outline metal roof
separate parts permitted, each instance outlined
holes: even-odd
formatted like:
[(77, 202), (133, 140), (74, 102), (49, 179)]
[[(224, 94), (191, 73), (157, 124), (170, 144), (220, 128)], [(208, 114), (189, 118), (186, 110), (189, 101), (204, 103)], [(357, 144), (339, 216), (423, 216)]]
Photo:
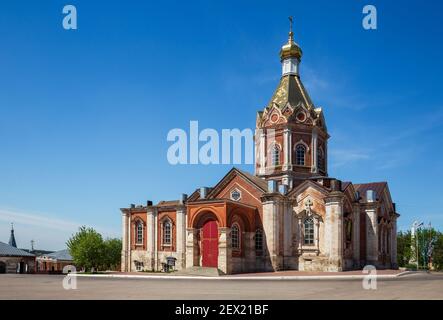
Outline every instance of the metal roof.
[(354, 187), (355, 191), (359, 192), (362, 199), (365, 203), (367, 201), (366, 197), (366, 193), (368, 190), (372, 190), (376, 192), (376, 195), (378, 199), (382, 194), (387, 185), (387, 182), (371, 182), (373, 183), (355, 184), (354, 183)]
[(73, 259), (71, 255), (70, 254), (68, 249), (64, 249), (66, 250), (62, 250), (54, 252), (50, 254), (44, 255), (46, 257), (57, 260), (72, 261)]
[(307, 108), (312, 108), (313, 104), (305, 88), (297, 75), (287, 75), (282, 77), (279, 84), (272, 97), (270, 102), (268, 104), (267, 108), (271, 109), (275, 103), (280, 110), (284, 108), (288, 102), (294, 107), (298, 107), (299, 103), (303, 103)]
[(0, 256), (14, 256), (20, 257), (22, 256), (33, 257), (36, 256), (32, 254), (23, 250), (17, 248), (9, 245), (5, 243), (0, 241)]

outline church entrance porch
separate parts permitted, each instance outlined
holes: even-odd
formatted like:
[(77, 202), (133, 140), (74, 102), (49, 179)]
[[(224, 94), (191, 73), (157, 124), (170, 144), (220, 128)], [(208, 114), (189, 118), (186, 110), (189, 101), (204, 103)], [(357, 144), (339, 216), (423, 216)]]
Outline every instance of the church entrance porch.
[[(256, 261), (255, 260), (254, 232), (256, 208), (251, 206), (225, 199), (218, 199), (211, 201), (201, 199), (193, 202), (188, 202), (188, 214), (186, 234), (186, 269), (192, 269), (197, 267), (206, 268), (217, 268), (221, 273), (228, 274), (255, 270)], [(231, 243), (233, 237), (231, 232), (234, 228), (235, 244)]]
[(204, 224), (201, 230), (201, 238), (200, 242), (202, 261), (202, 267), (218, 267), (218, 226), (216, 220), (207, 220)]

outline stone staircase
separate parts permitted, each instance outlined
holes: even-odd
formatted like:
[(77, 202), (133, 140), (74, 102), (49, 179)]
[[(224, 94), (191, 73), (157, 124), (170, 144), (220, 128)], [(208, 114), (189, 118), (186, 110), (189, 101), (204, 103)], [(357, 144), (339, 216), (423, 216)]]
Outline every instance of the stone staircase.
[(187, 268), (179, 271), (174, 274), (179, 275), (188, 275), (213, 277), (217, 277), (224, 274), (224, 273), (217, 268), (213, 267), (203, 267), (195, 266), (193, 267)]

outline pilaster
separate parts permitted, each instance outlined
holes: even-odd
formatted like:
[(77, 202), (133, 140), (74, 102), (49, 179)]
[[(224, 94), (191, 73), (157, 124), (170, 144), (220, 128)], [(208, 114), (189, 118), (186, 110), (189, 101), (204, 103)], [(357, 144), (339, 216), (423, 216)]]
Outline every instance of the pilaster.
[(352, 247), (353, 251), (354, 267), (356, 268), (360, 268), (360, 208), (358, 205), (354, 205), (353, 210), (353, 225), (352, 229), (353, 233), (352, 234)]
[(156, 270), (156, 237), (155, 239), (156, 231), (156, 223), (157, 209), (154, 207), (147, 207), (147, 230), (146, 234), (147, 238), (147, 253), (148, 265), (148, 269), (152, 271)]
[(176, 235), (177, 265), (178, 269), (182, 269), (186, 267), (186, 218), (187, 220), (186, 207), (182, 206), (177, 208), (176, 213)]
[(390, 244), (391, 242), (391, 251), (390, 249), (391, 257), (391, 267), (395, 269), (399, 268), (398, 267), (397, 252), (397, 215), (395, 212), (395, 217), (394, 217), (392, 222), (391, 239)]
[(121, 271), (124, 272), (128, 272), (128, 261), (129, 259), (128, 254), (130, 249), (129, 246), (128, 239), (129, 241), (128, 233), (129, 217), (129, 213), (126, 211), (122, 211), (122, 243), (121, 264)]
[(185, 262), (186, 268), (190, 268), (194, 266), (198, 266), (199, 265), (198, 258), (198, 251), (197, 253), (198, 246), (196, 232), (197, 234), (198, 230), (193, 228), (186, 228), (186, 264)]
[(312, 173), (316, 173), (318, 172), (317, 163), (317, 155), (318, 137), (318, 133), (316, 128), (313, 128), (312, 132), (312, 136), (311, 147), (312, 148), (311, 153), (311, 171)]
[(219, 249), (218, 258), (218, 269), (224, 273), (225, 274), (230, 274), (232, 269), (231, 262), (231, 246), (230, 239), (231, 239), (229, 235), (230, 233), (230, 228), (222, 227), (219, 228), (219, 232), (218, 251)]
[(335, 192), (331, 192), (329, 196), (325, 198), (325, 206), (326, 210), (325, 221), (325, 252), (329, 258), (329, 262), (328, 271), (343, 271), (343, 198), (344, 196), (342, 192), (336, 191)]
[(366, 263), (376, 266), (378, 263), (378, 251), (379, 253), (378, 242), (379, 232), (377, 214), (377, 205), (373, 204), (374, 205), (369, 205), (365, 208), (366, 218)]
[(264, 173), (265, 175), (266, 159), (266, 134), (265, 129), (260, 129), (260, 144), (259, 149), (260, 147), (259, 158), (260, 163), (259, 174), (263, 175)]
[(280, 249), (281, 245), (280, 240), (280, 225), (282, 217), (281, 210), (283, 198), (284, 197), (279, 194), (272, 193), (274, 194), (266, 194), (262, 197), (263, 209), (263, 226), (265, 235), (266, 245), (267, 250), (266, 251), (267, 254), (271, 263), (271, 267), (274, 271), (282, 269), (282, 256), (280, 253)]

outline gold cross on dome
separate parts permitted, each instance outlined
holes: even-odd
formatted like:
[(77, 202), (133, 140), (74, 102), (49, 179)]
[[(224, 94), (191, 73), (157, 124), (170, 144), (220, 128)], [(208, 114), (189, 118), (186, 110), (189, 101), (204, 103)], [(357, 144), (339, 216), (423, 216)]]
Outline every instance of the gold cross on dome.
[(289, 17), (290, 25), (290, 32), (292, 32), (293, 28), (293, 17), (291, 16)]

